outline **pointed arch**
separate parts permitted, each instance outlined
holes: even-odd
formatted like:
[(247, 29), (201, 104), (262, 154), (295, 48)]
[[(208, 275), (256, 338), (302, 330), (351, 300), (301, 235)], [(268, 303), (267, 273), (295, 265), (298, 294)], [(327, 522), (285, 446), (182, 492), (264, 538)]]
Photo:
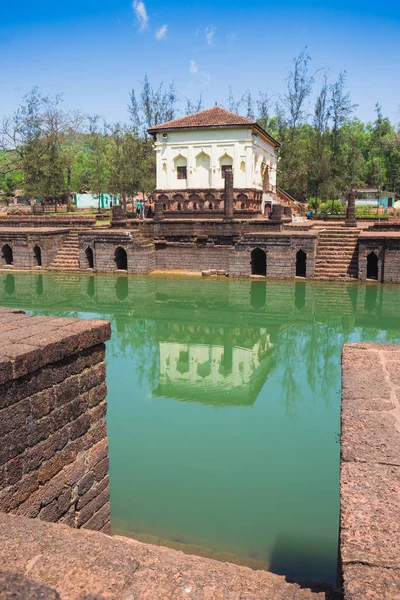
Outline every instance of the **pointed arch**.
[(266, 276), (267, 272), (266, 252), (259, 248), (254, 248), (251, 253), (251, 275), (257, 275)]
[(379, 269), (378, 262), (378, 257), (375, 252), (374, 253), (373, 251), (368, 254), (367, 259), (367, 279), (378, 280)]
[(306, 270), (307, 256), (305, 252), (301, 249), (296, 253), (296, 277), (306, 277)]
[(2, 260), (3, 264), (10, 265), (14, 264), (13, 263), (13, 251), (10, 245), (9, 244), (5, 244), (2, 248)]
[(117, 247), (115, 251), (115, 261), (117, 270), (123, 270), (127, 271), (128, 265), (127, 254), (125, 249), (121, 247)]
[(197, 188), (202, 189), (210, 187), (210, 183), (211, 169), (210, 167), (211, 159), (209, 155), (202, 150), (195, 158), (196, 162), (197, 180)]
[(174, 164), (174, 168), (176, 172), (177, 179), (187, 180), (187, 160), (183, 155), (179, 153), (173, 160)]
[(88, 247), (87, 247), (85, 251), (86, 263), (87, 268), (93, 269), (94, 267), (94, 255), (93, 250), (90, 246)]
[(34, 257), (34, 262), (35, 266), (41, 267), (42, 265), (42, 261), (41, 250), (40, 246), (36, 245), (35, 245), (33, 249)]

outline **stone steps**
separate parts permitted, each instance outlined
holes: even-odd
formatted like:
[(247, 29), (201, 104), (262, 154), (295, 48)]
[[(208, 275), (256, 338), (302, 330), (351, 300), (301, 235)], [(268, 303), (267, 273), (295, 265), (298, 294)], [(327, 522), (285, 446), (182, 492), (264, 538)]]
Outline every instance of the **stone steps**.
[(314, 278), (326, 280), (350, 280), (358, 278), (358, 231), (350, 231), (343, 228), (332, 228), (332, 229), (320, 231), (318, 235), (317, 250), (315, 263)]
[(78, 233), (75, 231), (71, 231), (57, 253), (49, 267), (49, 270), (54, 271), (79, 271), (79, 248)]

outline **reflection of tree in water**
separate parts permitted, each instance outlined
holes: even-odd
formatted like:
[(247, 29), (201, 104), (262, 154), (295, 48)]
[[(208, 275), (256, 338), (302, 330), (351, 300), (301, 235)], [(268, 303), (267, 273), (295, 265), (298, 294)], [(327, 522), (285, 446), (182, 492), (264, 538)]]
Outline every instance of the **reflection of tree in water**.
[(136, 365), (138, 381), (140, 386), (146, 378), (149, 382), (149, 385), (155, 387), (159, 378), (159, 367), (158, 344), (156, 338), (156, 326), (155, 321), (146, 319), (139, 319), (132, 315), (121, 313), (122, 314), (107, 315), (107, 319), (111, 322), (112, 331), (117, 332), (117, 335), (112, 335), (107, 350), (115, 360), (122, 357), (129, 359), (134, 357)]
[(314, 398), (323, 398), (328, 404), (334, 389), (340, 390), (340, 358), (342, 345), (350, 340), (350, 333), (343, 331), (339, 316), (337, 322), (321, 323), (314, 322), (291, 326), (282, 333), (279, 344), (276, 349), (275, 359), (279, 368), (283, 370), (282, 381), (282, 388), (283, 400), (286, 406), (287, 413), (296, 416), (295, 406), (297, 402), (304, 400), (304, 387), (300, 377), (295, 378), (294, 373), (303, 372)]

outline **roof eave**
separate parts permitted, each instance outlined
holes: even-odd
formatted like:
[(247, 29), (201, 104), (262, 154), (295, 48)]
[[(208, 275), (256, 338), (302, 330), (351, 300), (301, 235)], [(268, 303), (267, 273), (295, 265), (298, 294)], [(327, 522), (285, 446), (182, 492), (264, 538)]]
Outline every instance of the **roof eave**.
[(183, 131), (187, 130), (206, 129), (216, 129), (239, 128), (249, 128), (254, 126), (253, 122), (248, 124), (240, 124), (208, 125), (183, 126), (175, 126), (177, 127), (170, 126), (150, 128), (146, 132), (152, 135), (164, 131), (177, 131), (181, 130)]

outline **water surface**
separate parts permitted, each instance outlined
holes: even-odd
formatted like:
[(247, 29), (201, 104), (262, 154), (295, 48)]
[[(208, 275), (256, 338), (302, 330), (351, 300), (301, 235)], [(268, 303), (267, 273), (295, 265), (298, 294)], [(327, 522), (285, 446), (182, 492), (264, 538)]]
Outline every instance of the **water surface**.
[(113, 336), (107, 346), (108, 418), (112, 531), (193, 552), (290, 575), (293, 579), (335, 582), (336, 573), (339, 508), (339, 447), (341, 382), (340, 359), (342, 345), (350, 340), (400, 342), (400, 299), (397, 287), (354, 284), (218, 280), (203, 280), (186, 278), (89, 276), (81, 274), (0, 274), (0, 305), (29, 309), (35, 313), (110, 319)]

